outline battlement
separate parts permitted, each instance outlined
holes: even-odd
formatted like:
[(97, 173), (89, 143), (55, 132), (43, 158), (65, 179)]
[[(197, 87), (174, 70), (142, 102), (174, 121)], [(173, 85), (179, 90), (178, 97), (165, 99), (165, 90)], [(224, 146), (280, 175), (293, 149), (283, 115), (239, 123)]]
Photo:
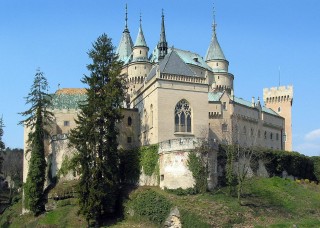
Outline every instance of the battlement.
[(273, 102), (292, 101), (293, 97), (293, 86), (291, 85), (287, 86), (281, 86), (277, 87), (265, 88), (263, 90), (263, 98), (265, 103)]

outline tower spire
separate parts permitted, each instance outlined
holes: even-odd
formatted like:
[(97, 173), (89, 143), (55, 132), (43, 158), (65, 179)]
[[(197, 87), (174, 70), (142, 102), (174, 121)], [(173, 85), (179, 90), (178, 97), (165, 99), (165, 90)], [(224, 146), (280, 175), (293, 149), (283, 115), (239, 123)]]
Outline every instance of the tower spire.
[(126, 61), (132, 52), (133, 43), (132, 41), (128, 27), (128, 16), (127, 5), (126, 3), (125, 10), (125, 26), (120, 42), (116, 51), (116, 52), (118, 55), (119, 60)]
[(212, 26), (213, 32), (212, 37), (205, 59), (206, 61), (215, 60), (226, 60), (226, 59), (218, 41), (216, 31), (217, 23), (216, 25), (215, 12), (215, 7), (213, 7), (213, 22)]
[(213, 4), (213, 22), (212, 26), (213, 30), (213, 32), (216, 36), (216, 28), (217, 26), (215, 16), (215, 8)]
[(127, 5), (126, 3), (125, 10), (125, 30), (128, 30), (128, 26), (127, 21), (128, 21), (128, 17), (127, 14), (128, 16), (127, 9)]
[(168, 45), (166, 39), (165, 30), (164, 17), (164, 13), (162, 8), (162, 16), (161, 27), (160, 40), (157, 46), (159, 53), (158, 59), (160, 60), (164, 58), (167, 53), (168, 47)]

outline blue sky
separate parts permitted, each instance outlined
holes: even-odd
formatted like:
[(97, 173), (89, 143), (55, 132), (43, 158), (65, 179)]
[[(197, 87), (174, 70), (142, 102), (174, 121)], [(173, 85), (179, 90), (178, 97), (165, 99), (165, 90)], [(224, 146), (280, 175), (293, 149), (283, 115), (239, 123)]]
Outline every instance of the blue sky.
[(167, 40), (170, 46), (191, 51), (204, 56), (211, 38), (212, 13), (213, 1), (215, 5), (218, 39), (226, 57), (230, 63), (229, 71), (235, 75), (235, 95), (251, 101), (251, 96), (262, 97), (262, 88), (277, 86), (280, 66), (281, 85), (294, 85), (293, 120), (293, 149), (307, 155), (320, 155), (320, 132), (318, 99), (320, 70), (319, 66), (320, 56), (320, 1), (316, 0), (301, 1), (293, 0), (218, 0), (214, 1), (150, 0), (131, 1), (81, 0), (57, 0), (53, 1), (33, 0), (24, 1), (12, 0), (0, 0), (0, 112), (3, 116), (5, 126), (3, 139), (7, 146), (23, 148), (23, 127), (16, 124), (23, 118), (17, 114), (27, 109), (24, 98), (28, 93), (38, 66), (45, 73), (50, 85), (50, 92), (56, 92), (59, 83), (62, 87), (83, 87), (80, 80), (87, 71), (86, 66), (90, 61), (87, 56), (87, 52), (97, 37), (103, 33), (111, 37), (114, 45), (118, 45), (124, 26), (124, 6), (128, 3), (129, 28), (134, 42), (138, 31), (139, 17), (141, 11), (144, 35), (151, 50), (155, 47), (159, 38), (161, 9), (164, 8)]

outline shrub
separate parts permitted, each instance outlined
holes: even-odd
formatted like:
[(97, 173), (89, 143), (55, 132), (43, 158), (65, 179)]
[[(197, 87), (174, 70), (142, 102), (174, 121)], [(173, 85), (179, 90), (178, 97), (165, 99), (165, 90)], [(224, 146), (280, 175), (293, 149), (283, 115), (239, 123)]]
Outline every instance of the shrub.
[(132, 195), (132, 200), (128, 203), (127, 207), (127, 211), (132, 210), (134, 211), (134, 215), (139, 217), (140, 216), (149, 220), (150, 221), (159, 225), (163, 223), (169, 214), (171, 209), (172, 205), (165, 197), (150, 189), (145, 190), (137, 192)]

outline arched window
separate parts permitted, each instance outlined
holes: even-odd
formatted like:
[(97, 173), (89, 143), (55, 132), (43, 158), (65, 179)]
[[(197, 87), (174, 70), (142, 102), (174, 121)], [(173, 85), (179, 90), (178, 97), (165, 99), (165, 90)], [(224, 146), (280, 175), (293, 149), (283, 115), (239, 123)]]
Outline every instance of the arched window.
[(128, 126), (131, 126), (132, 124), (132, 119), (129, 115), (128, 120)]
[(175, 107), (175, 132), (191, 132), (192, 130), (191, 107), (190, 109), (190, 107), (188, 101), (187, 102), (184, 98), (183, 100), (179, 101)]

